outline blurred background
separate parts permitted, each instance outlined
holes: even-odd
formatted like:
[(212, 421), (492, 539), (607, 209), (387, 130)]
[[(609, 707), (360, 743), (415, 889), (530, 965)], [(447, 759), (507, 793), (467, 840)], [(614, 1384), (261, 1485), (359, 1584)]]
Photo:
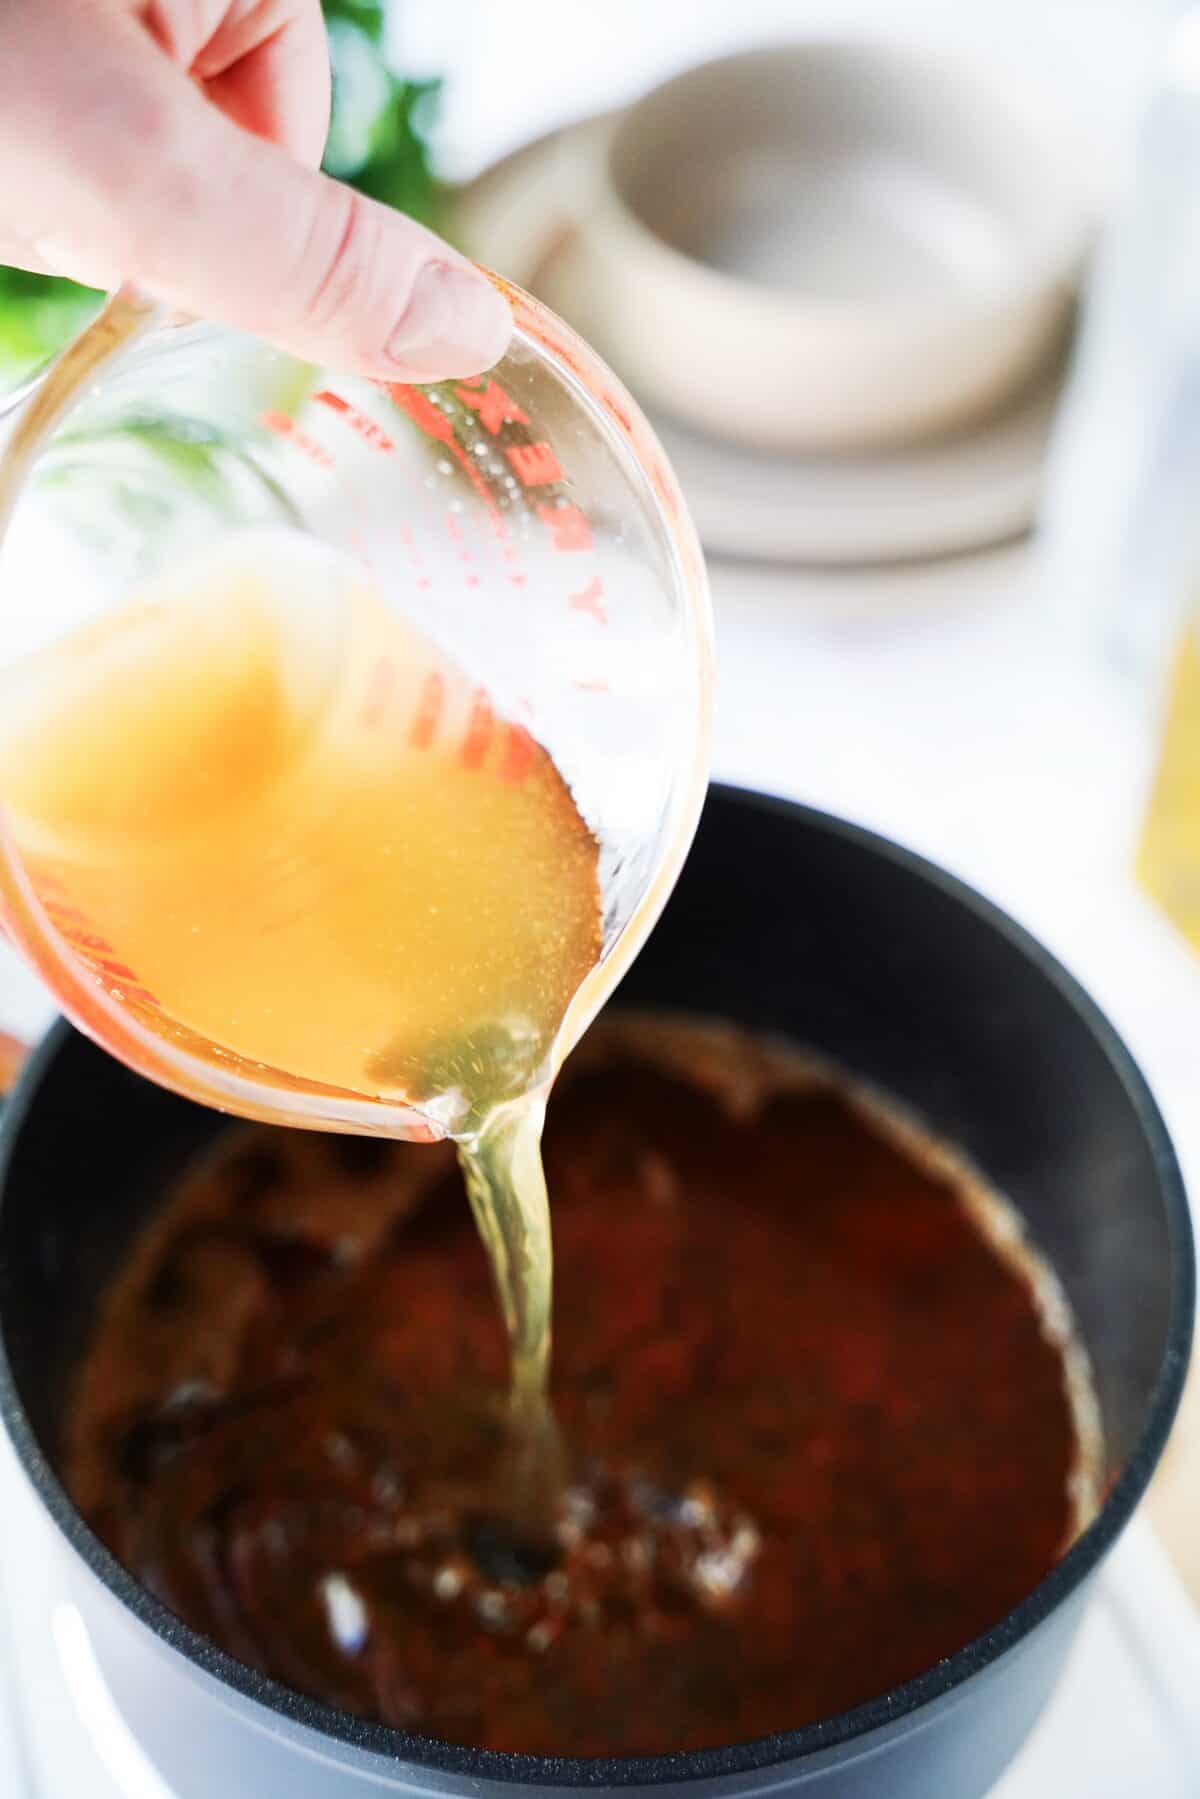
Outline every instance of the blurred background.
[(1094, 121), (1116, 166), (1125, 150), (1167, 26), (1179, 9), (1168, 0), (959, 0), (914, 0), (900, 8), (893, 0), (747, 0), (734, 8), (715, 0), (662, 0), (654, 7), (618, 0), (600, 7), (529, 0), (517, 16), (487, 0), (391, 0), (386, 29), (388, 50), (411, 71), (443, 78), (443, 94), (433, 140), (439, 165), (453, 179), (469, 178), (494, 159), (548, 129), (589, 113), (627, 103), (652, 84), (697, 61), (756, 45), (841, 33), (871, 34), (956, 48), (1040, 77), (1060, 90), (1066, 103)]

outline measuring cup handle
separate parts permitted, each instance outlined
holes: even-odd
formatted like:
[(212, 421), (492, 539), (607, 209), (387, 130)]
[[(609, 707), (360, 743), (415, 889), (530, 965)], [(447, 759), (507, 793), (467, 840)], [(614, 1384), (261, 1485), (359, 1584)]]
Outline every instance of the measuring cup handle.
[[(164, 308), (129, 283), (110, 294), (94, 318), (84, 329), (85, 333), (94, 331), (106, 319), (110, 325), (113, 318), (130, 319), (134, 317), (143, 324), (157, 323), (171, 315)], [(19, 411), (43, 384), (48, 374), (79, 339), (82, 333), (49, 357), (16, 385), (0, 394), (0, 421), (4, 421)]]
[(6, 530), (20, 489), (40, 450), (85, 383), (115, 354), (169, 316), (168, 310), (129, 283), (114, 292), (94, 320), (21, 389), (16, 409), (11, 409), (0, 457), (0, 537)]

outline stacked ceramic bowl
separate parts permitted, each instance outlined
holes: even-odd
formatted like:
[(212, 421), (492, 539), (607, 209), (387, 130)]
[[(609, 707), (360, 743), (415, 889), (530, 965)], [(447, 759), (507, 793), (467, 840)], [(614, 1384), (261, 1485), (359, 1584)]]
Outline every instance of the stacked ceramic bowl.
[(1028, 525), (1077, 289), (1097, 210), (1086, 145), (1055, 106), (1012, 80), (944, 55), (887, 43), (817, 41), (745, 53), (682, 73), (621, 114), (583, 123), (509, 160), (462, 197), (458, 226), (471, 251), (534, 289), (599, 348), (653, 413), (710, 548), (754, 555), (844, 561), (948, 551), (1004, 537)]

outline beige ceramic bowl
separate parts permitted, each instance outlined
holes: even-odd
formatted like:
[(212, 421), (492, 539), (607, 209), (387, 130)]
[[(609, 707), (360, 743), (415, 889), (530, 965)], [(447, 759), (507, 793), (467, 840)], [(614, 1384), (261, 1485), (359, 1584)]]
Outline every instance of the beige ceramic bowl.
[(617, 367), (641, 398), (706, 431), (766, 447), (843, 451), (908, 441), (961, 425), (1003, 399), (1051, 355), (1061, 339), (1091, 231), (1094, 210), (1086, 153), (1066, 121), (1029, 95), (971, 65), (929, 52), (884, 43), (820, 41), (743, 54), (685, 72), (591, 135), (590, 166), (576, 163), (558, 198), (574, 227), (556, 255), (555, 302)]

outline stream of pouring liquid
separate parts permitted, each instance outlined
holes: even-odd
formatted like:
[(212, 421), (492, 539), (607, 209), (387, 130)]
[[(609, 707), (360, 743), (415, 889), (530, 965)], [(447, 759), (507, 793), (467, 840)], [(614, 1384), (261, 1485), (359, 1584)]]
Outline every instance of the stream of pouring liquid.
[(525, 1458), (548, 1470), (554, 1439), (546, 1404), (552, 1249), (539, 1145), (547, 1080), (567, 1008), (600, 961), (601, 919), (597, 845), (549, 755), (520, 724), (503, 718), (460, 666), (386, 607), (358, 572), (297, 534), (252, 534), (154, 584), (100, 620), (11, 669), (0, 692), (0, 790), (11, 840), (69, 951), (147, 1029), (255, 1073), (269, 1094), (274, 1074), (380, 1103), (428, 1106), (457, 1142), (474, 1213), (493, 1268), (512, 1348), (513, 1401)]

